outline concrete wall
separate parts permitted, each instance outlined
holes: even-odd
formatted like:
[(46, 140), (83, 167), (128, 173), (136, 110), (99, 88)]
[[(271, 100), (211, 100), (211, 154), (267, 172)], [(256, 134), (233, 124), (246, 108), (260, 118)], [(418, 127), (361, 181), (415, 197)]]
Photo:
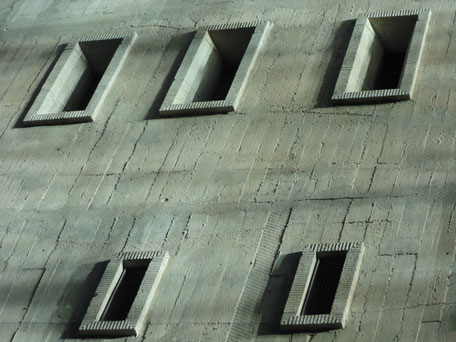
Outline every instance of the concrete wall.
[[(122, 251), (168, 250), (171, 258), (156, 293), (143, 340), (148, 341), (422, 341), (456, 341), (455, 225), (453, 215), (455, 210), (456, 64), (456, 4), (453, 0), (376, 2), (361, 0), (348, 1), (320, 0), (260, 1), (132, 0), (3, 0), (0, 5), (0, 334), (4, 342), (78, 340), (78, 327), (108, 259)], [(418, 77), (415, 100), (374, 105), (331, 106), (329, 102), (355, 20), (360, 12), (431, 7), (433, 15)], [(259, 19), (275, 22), (265, 50), (251, 76), (237, 114), (160, 119), (157, 112), (197, 26)], [(135, 30), (139, 36), (96, 122), (24, 128), (20, 123), (64, 44), (72, 36), (112, 33)], [(269, 275), (282, 256), (299, 251), (308, 243), (363, 240), (366, 250), (346, 329), (314, 334), (279, 332), (277, 328), (292, 273), (287, 265)]]

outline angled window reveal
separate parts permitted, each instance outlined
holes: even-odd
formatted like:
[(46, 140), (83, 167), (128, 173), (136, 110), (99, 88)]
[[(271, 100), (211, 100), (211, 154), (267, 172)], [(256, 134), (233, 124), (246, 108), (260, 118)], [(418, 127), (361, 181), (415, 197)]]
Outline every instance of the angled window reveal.
[(344, 264), (346, 255), (346, 251), (339, 251), (332, 254), (325, 254), (317, 255), (317, 259), (309, 288), (303, 305), (302, 314), (305, 315), (330, 314), (332, 305), (333, 304)]
[(148, 307), (151, 303), (156, 289), (169, 259), (168, 253), (164, 252), (119, 253), (109, 262), (93, 298), (92, 299), (79, 329), (80, 334), (85, 335), (124, 336), (140, 334), (143, 330)]
[(305, 247), (301, 256), (281, 321), (282, 328), (296, 330), (316, 330), (340, 328), (344, 328), (349, 311), (351, 301), (360, 270), (364, 246), (360, 243), (334, 243), (332, 244), (318, 244)]
[(429, 22), (431, 14), (431, 10), (406, 10), (402, 11), (380, 12), (362, 15), (357, 19), (336, 86), (332, 99), (334, 103), (356, 103), (403, 100), (407, 100), (413, 97), (415, 81), (424, 45)]
[(271, 22), (261, 23), (231, 24), (207, 27), (197, 31), (160, 109), (160, 115), (177, 115), (193, 113), (225, 113), (231, 111), (235, 111), (247, 82), (248, 77), (269, 34), (272, 27)]
[(34, 125), (52, 123), (62, 123), (94, 121), (125, 60), (136, 37), (136, 33), (91, 37), (83, 38), (68, 44), (48, 77), (29, 111), (24, 119), (24, 125)]

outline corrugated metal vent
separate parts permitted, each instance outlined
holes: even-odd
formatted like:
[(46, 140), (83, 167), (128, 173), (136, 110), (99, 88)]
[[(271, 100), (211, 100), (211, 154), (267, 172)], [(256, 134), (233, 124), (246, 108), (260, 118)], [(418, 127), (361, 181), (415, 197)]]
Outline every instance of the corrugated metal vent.
[(306, 298), (302, 314), (307, 315), (330, 314), (343, 268), (346, 256), (346, 251), (328, 254), (317, 255), (317, 261), (310, 285), (310, 289)]
[(148, 267), (149, 263), (135, 266), (125, 267), (114, 291), (113, 292), (104, 312), (101, 319), (103, 321), (121, 321), (126, 319), (131, 308), (138, 291)]

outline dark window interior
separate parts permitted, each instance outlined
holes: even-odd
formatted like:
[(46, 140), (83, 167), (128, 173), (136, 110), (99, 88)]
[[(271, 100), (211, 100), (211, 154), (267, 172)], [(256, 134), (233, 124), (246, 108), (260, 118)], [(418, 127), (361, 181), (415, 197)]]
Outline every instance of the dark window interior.
[(74, 111), (85, 110), (93, 95), (116, 50), (122, 39), (113, 39), (111, 40), (82, 42), (78, 43), (88, 63), (86, 68), (70, 95), (64, 107), (63, 111)]
[(303, 314), (306, 315), (330, 314), (332, 305), (334, 300), (341, 275), (346, 256), (346, 251), (334, 253), (318, 255), (317, 263), (313, 274), (309, 290), (304, 303)]
[(143, 265), (125, 267), (115, 289), (114, 290), (102, 316), (101, 321), (118, 321), (126, 319), (136, 296), (145, 274), (147, 270), (148, 264)]
[[(222, 60), (223, 64), (221, 72), (212, 91), (199, 95), (204, 95), (204, 97), (196, 101), (208, 101), (225, 100), (235, 76), (253, 33), (256, 28), (252, 27), (250, 28), (219, 30), (209, 31), (209, 34)], [(213, 77), (212, 75), (208, 75), (208, 77)]]
[(226, 97), (233, 81), (237, 70), (239, 65), (231, 65), (225, 64), (223, 70), (213, 94), (209, 100), (224, 100)]
[(405, 52), (394, 52), (385, 50), (381, 63), (378, 75), (375, 83), (374, 90), (398, 88), (401, 75), (405, 60)]
[(377, 36), (383, 47), (383, 54), (372, 89), (365, 89), (368, 90), (394, 89), (399, 87), (400, 78), (405, 64), (405, 59), (413, 34), (417, 18), (416, 14), (411, 16), (376, 18), (370, 18), (369, 20)]

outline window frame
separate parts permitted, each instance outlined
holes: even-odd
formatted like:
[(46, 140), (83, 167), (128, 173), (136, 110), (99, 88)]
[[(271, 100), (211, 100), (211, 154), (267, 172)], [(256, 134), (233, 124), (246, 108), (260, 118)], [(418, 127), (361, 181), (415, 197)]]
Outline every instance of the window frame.
[[(431, 9), (418, 9), (416, 10), (385, 11), (362, 14), (357, 19), (341, 69), (338, 78), (332, 98), (333, 104), (344, 104), (386, 101), (409, 100), (413, 98), (417, 75), (425, 43), (431, 15)], [(362, 55), (362, 50), (361, 41), (363, 34), (368, 29), (368, 19), (376, 18), (405, 17), (403, 16), (417, 16), (415, 27), (412, 35), (406, 55), (398, 88), (373, 90), (351, 91), (347, 90), (354, 66)]]
[[(305, 246), (302, 252), (291, 288), (284, 310), (281, 321), (281, 327), (285, 329), (296, 330), (310, 330), (325, 329), (344, 328), (346, 323), (353, 295), (359, 275), (364, 251), (364, 245), (360, 242), (354, 242), (350, 243), (332, 243), (314, 244)], [(309, 290), (319, 254), (322, 253), (340, 252), (345, 251), (346, 255), (344, 264), (333, 303), (331, 309), (330, 314), (302, 315), (303, 307)]]
[[(160, 251), (152, 251), (148, 252), (132, 252), (120, 253), (113, 257), (109, 262), (83, 319), (79, 327), (79, 334), (84, 335), (126, 336), (138, 335), (143, 331), (147, 312), (150, 306), (157, 287), (169, 260), (169, 253)], [(126, 319), (119, 321), (106, 321), (100, 320), (119, 281), (125, 264), (130, 264), (139, 263), (143, 261), (150, 261), (136, 296)]]
[[(98, 115), (102, 106), (122, 67), (125, 62), (133, 44), (137, 37), (135, 32), (104, 35), (97, 35), (78, 38), (66, 44), (64, 49), (39, 92), (23, 121), (24, 125), (60, 124), (71, 123), (94, 121)], [(96, 41), (111, 40), (114, 39), (122, 39), (100, 80), (85, 110), (50, 112), (52, 113), (44, 112), (42, 108), (48, 101), (58, 101), (59, 92), (65, 79), (71, 76), (72, 68), (72, 60), (82, 53), (80, 48), (79, 43)]]
[[(204, 26), (198, 29), (193, 39), (177, 72), (165, 98), (159, 110), (160, 116), (173, 116), (198, 113), (205, 114), (228, 113), (226, 112), (236, 111), (249, 77), (273, 27), (273, 23), (268, 21), (264, 22), (258, 21), (259, 22), (237, 23), (220, 25)], [(209, 31), (220, 30), (242, 29), (243, 28), (255, 28), (230, 87), (227, 95), (224, 100), (176, 103), (175, 100), (179, 93), (184, 90), (188, 86), (185, 80), (190, 71), (191, 72), (198, 60), (198, 49), (204, 40), (206, 35)]]

